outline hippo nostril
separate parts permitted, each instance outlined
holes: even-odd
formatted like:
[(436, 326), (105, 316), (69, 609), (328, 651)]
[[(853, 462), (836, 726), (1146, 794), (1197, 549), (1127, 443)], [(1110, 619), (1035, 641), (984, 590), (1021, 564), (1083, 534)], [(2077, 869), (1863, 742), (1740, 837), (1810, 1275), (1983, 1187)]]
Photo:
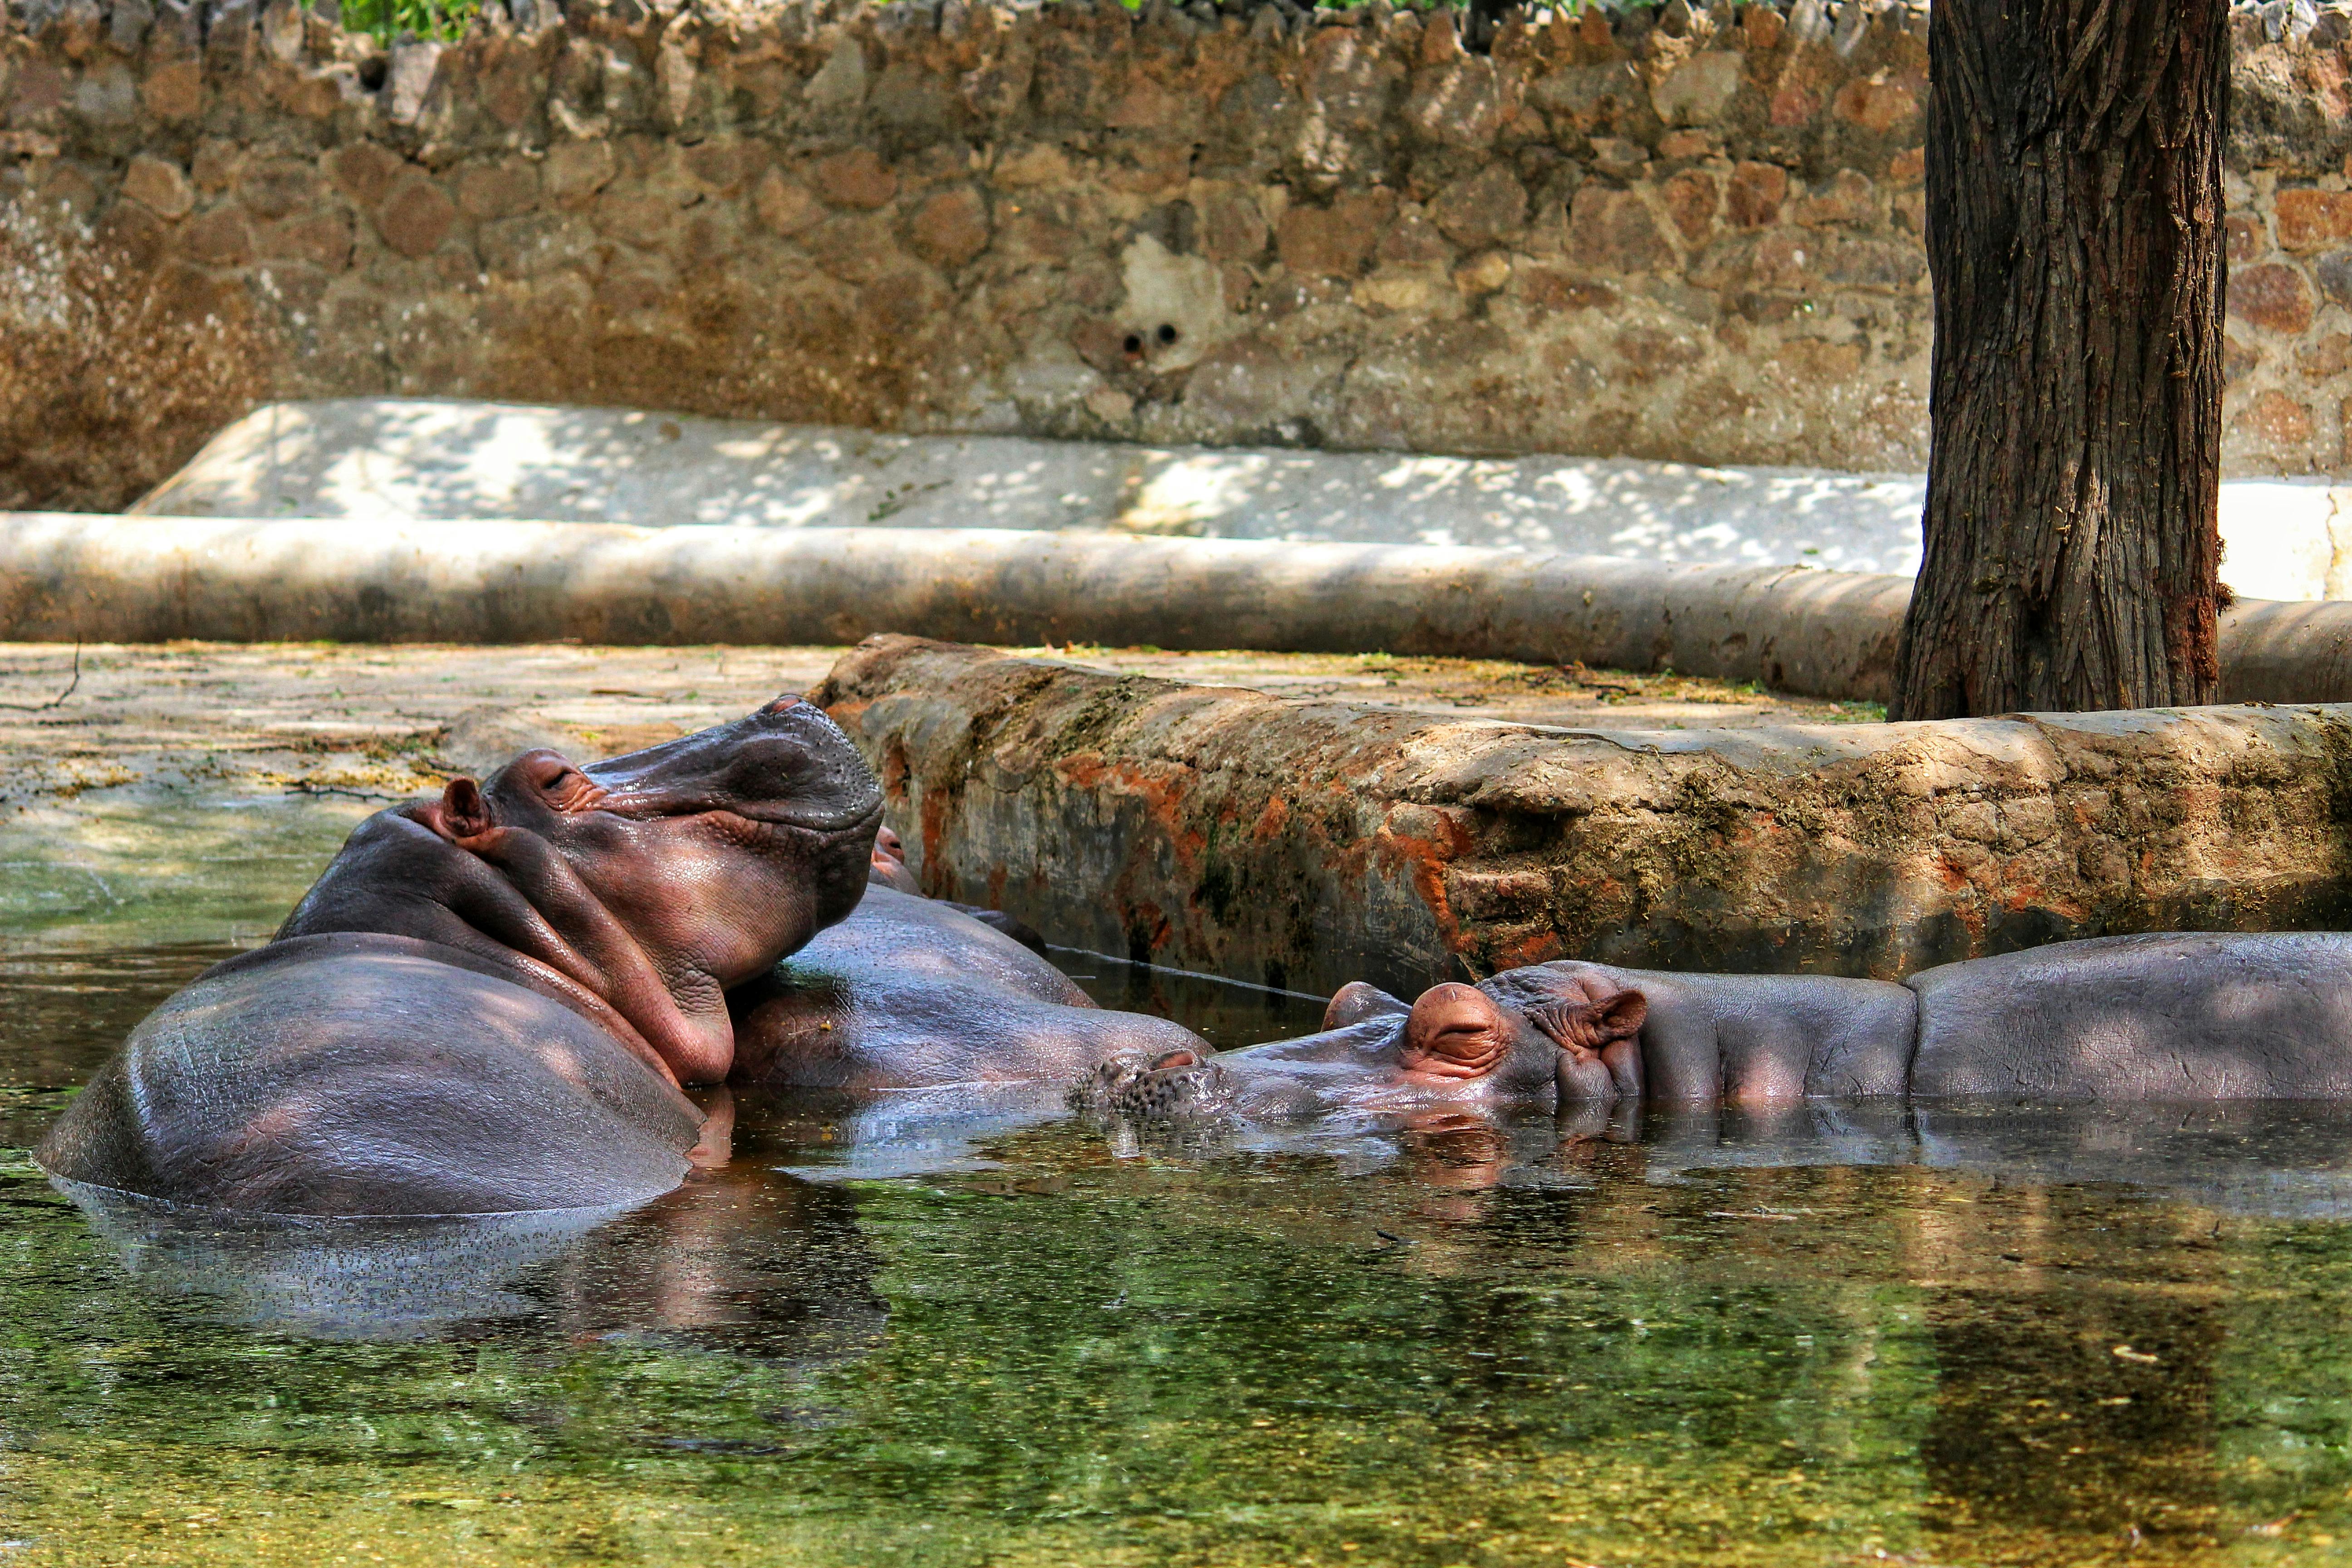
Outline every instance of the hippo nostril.
[(1159, 327), (1156, 334), (1160, 345), (1173, 345), (1178, 340), (1180, 335), (1178, 328), (1171, 324), (1163, 324)]
[(804, 699), (798, 694), (787, 693), (781, 695), (764, 708), (761, 711), (769, 713), (780, 713), (803, 704)]
[(1140, 356), (1145, 347), (1144, 340), (1140, 334), (1129, 333), (1124, 340), (1123, 346), (1125, 353), (1131, 357)]
[(1201, 1058), (1191, 1049), (1179, 1048), (1166, 1053), (1152, 1061), (1150, 1070), (1160, 1071), (1196, 1067), (1201, 1064)]

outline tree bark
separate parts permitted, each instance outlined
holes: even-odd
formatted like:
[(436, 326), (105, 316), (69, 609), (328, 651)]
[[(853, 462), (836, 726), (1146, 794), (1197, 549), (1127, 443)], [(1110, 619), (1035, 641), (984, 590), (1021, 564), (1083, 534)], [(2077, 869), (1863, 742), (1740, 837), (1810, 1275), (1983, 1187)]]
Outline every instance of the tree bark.
[(1923, 566), (1905, 623), (1891, 717), (1933, 719), (2017, 710), (2074, 711), (2210, 702), (2216, 699), (2217, 519), (2225, 284), (2221, 157), (2228, 85), (2227, 0), (1936, 0), (1930, 20), (1926, 232), (1935, 295), (1930, 453)]

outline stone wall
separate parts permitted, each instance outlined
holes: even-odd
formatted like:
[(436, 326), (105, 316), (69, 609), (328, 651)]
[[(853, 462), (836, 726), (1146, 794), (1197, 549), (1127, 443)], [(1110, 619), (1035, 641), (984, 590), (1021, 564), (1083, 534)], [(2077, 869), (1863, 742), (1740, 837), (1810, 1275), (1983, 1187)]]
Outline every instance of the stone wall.
[[(1465, 50), (1449, 13), (1150, 2), (1139, 14), (1088, 0), (1036, 7), (493, 0), (464, 41), (383, 47), (335, 25), (331, 0), (10, 0), (0, 52), (0, 506), (119, 507), (182, 462), (204, 435), (259, 398), (390, 392), (646, 406), (889, 427), (1479, 452), (1539, 450), (1916, 470), (1924, 461), (1929, 302), (1919, 237), (1925, 11), (1858, 0), (1511, 19), (1486, 54)], [(2231, 471), (2337, 470), (2352, 425), (2352, 113), (2344, 18), (2274, 41), (2254, 13), (2241, 19), (2231, 151)]]

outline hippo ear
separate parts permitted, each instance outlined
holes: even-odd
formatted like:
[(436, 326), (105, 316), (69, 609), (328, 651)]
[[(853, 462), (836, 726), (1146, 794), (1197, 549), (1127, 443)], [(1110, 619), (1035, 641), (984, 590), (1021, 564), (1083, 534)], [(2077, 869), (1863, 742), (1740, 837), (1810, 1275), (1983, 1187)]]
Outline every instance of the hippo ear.
[(1527, 1018), (1559, 1046), (1571, 1054), (1598, 1051), (1610, 1043), (1636, 1037), (1647, 1016), (1646, 998), (1638, 990), (1624, 989), (1593, 1000), (1567, 1000), (1526, 1009)]
[(1354, 981), (1345, 985), (1329, 999), (1321, 1026), (1326, 1031), (1347, 1027), (1373, 1017), (1408, 1016), (1412, 1009), (1403, 1001), (1365, 982)]
[(1595, 1022), (1603, 1038), (1610, 1041), (1633, 1038), (1638, 1035), (1646, 1020), (1647, 1011), (1646, 998), (1640, 991), (1629, 988), (1617, 993), (1599, 1003)]
[(425, 813), (427, 822), (446, 838), (459, 840), (478, 836), (495, 825), (489, 804), (472, 777), (461, 776), (447, 781), (442, 799)]

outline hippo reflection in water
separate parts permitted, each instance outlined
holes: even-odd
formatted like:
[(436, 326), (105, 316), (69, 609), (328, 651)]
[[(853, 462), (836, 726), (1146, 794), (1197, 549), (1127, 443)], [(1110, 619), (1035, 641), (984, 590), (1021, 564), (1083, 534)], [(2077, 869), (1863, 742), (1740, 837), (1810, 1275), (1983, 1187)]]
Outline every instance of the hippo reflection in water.
[(1114, 1116), (1148, 1121), (1232, 1115), (1254, 1119), (1461, 1105), (1554, 1102), (1564, 1110), (1641, 1100), (1687, 1106), (1758, 1104), (1809, 1099), (1996, 1097), (2042, 1102), (2352, 1099), (2352, 934), (2163, 933), (2084, 940), (1929, 969), (1901, 984), (1815, 976), (1684, 974), (1563, 961), (1506, 972), (1476, 985), (1440, 984), (1411, 1005), (1360, 983), (1334, 996), (1320, 1034), (1222, 1055), (1200, 1048), (1121, 1054), (1080, 1078), (1073, 1100)]
[(704, 1117), (678, 1086), (724, 1077), (736, 1048), (726, 994), (850, 912), (863, 892), (882, 805), (878, 785), (843, 734), (818, 708), (786, 696), (744, 719), (630, 755), (579, 768), (550, 750), (525, 753), (488, 780), (453, 779), (439, 798), (386, 809), (361, 825), (269, 944), (212, 968), (145, 1020), (42, 1140), (35, 1158), (58, 1178), (193, 1206), (292, 1215), (480, 1214), (636, 1204), (677, 1186), (700, 1152)]

